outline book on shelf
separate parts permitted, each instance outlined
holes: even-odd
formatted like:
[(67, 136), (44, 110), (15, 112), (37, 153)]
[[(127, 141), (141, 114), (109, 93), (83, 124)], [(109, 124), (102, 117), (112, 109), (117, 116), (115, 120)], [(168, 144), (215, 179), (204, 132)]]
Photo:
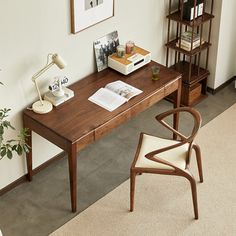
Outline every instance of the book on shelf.
[[(181, 39), (181, 44), (179, 44), (179, 40), (176, 44), (176, 46), (181, 48), (187, 51), (191, 51), (191, 43), (187, 43), (182, 40)], [(200, 46), (200, 39), (197, 43), (193, 43), (192, 50)], [(203, 45), (204, 41), (202, 39), (201, 45)]]
[[(193, 45), (193, 47), (201, 45), (200, 44), (200, 40), (198, 40), (194, 42), (189, 42), (183, 39), (181, 39), (181, 46), (182, 45), (184, 45), (188, 47), (192, 47), (190, 46)], [(179, 42), (180, 40), (178, 40), (178, 44)], [(202, 41), (203, 43), (203, 40)]]
[(194, 32), (192, 34), (192, 31), (186, 31), (181, 34), (181, 39), (182, 39), (189, 42), (193, 41), (194, 42), (200, 40), (200, 35)]
[[(180, 47), (178, 43), (177, 42), (176, 46), (181, 48), (182, 49), (186, 50), (187, 51), (191, 51), (191, 45), (190, 47), (188, 46), (182, 45), (182, 43)], [(193, 45), (192, 50), (198, 47), (199, 46), (194, 46)]]
[[(202, 15), (203, 13), (204, 1), (202, 0), (196, 0), (196, 6), (195, 4), (195, 0), (184, 0), (183, 7), (183, 18), (190, 21)], [(195, 5), (195, 10), (194, 8)], [(195, 16), (194, 14), (195, 12)]]
[[(191, 51), (191, 45), (188, 45), (184, 44), (181, 40), (181, 44), (180, 46), (178, 41), (176, 44), (176, 46), (181, 48), (187, 51)], [(197, 44), (193, 45), (192, 50), (200, 46), (200, 42)], [(203, 42), (202, 43), (203, 45)]]
[(204, 1), (203, 0), (199, 0), (197, 1), (198, 5), (198, 17), (203, 15), (204, 3)]
[(103, 88), (101, 88), (94, 93), (93, 95), (88, 98), (88, 100), (100, 106), (109, 111), (113, 111), (114, 110), (126, 102), (128, 102), (132, 97), (136, 96), (141, 93), (143, 91), (130, 85), (122, 81), (118, 80), (108, 84)]

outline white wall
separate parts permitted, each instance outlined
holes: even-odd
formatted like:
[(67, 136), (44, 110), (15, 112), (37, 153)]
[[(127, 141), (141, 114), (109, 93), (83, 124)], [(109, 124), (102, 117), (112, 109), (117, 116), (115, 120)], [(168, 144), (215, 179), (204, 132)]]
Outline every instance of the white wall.
[[(214, 83), (215, 85), (215, 80), (216, 68), (218, 52), (219, 38), (220, 27), (221, 17), (222, 0), (216, 0), (218, 1), (214, 1), (214, 7), (213, 11), (214, 17), (212, 21), (211, 41), (212, 45), (209, 50), (209, 58), (208, 69), (210, 72), (210, 74), (208, 78), (208, 86), (213, 89), (215, 88)], [(204, 35), (206, 35), (206, 39), (207, 38), (209, 30), (209, 25), (206, 26), (208, 27), (204, 27)], [(209, 3), (207, 7), (207, 12), (210, 12), (210, 0)], [(205, 65), (205, 60), (204, 63), (202, 66), (204, 67)]]
[[(214, 89), (218, 87), (229, 79), (236, 75), (236, 46), (235, 48), (236, 42), (236, 28), (235, 24), (236, 20), (236, 16), (235, 12), (236, 8), (236, 0), (229, 0), (225, 1), (223, 0), (222, 3), (220, 22), (218, 41), (218, 47), (215, 68), (215, 76), (213, 81), (213, 87)], [(220, 10), (217, 8), (215, 9), (218, 11)]]
[[(164, 45), (166, 38), (166, 23), (165, 14), (167, 1), (163, 0), (162, 1), (150, 0), (146, 1), (126, 0), (115, 0), (115, 15), (114, 17), (85, 30), (75, 35), (70, 33), (70, 8), (69, 1), (47, 0), (26, 0), (22, 1), (6, 0), (8, 1), (1, 0), (0, 17), (0, 68), (3, 70), (0, 73), (0, 81), (4, 82), (5, 86), (0, 89), (0, 108), (5, 107), (10, 107), (12, 111), (9, 118), (17, 129), (22, 128), (22, 110), (33, 103), (37, 98), (37, 94), (31, 79), (32, 75), (46, 64), (46, 57), (48, 53), (59, 53), (67, 61), (68, 65), (63, 71), (59, 71), (55, 66), (43, 76), (38, 79), (42, 91), (46, 91), (46, 89), (50, 76), (63, 74), (67, 75), (72, 83), (82, 78), (96, 70), (93, 48), (93, 41), (98, 38), (117, 29), (121, 43), (129, 40), (133, 40), (139, 45), (151, 51), (153, 56), (153, 59), (161, 63), (165, 64), (165, 49)], [(22, 176), (26, 173), (25, 158), (15, 156), (11, 161), (6, 158), (0, 161), (0, 189)], [(34, 133), (33, 138), (33, 167), (36, 167), (60, 152), (60, 149), (49, 143)], [(11, 132), (8, 137), (14, 137)]]

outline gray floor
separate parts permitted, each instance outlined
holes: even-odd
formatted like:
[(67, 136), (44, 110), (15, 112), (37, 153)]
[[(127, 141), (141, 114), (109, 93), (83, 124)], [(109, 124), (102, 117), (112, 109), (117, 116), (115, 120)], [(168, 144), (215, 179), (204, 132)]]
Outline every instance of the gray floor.
[[(0, 228), (5, 236), (40, 236), (47, 235), (68, 221), (75, 216), (70, 210), (70, 200), (67, 159), (65, 158), (50, 166), (36, 175), (31, 183), (27, 182), (22, 184), (11, 191), (0, 197)], [(156, 114), (160, 113), (165, 110), (172, 108), (172, 104), (163, 100), (149, 109), (115, 130), (111, 133), (97, 142), (89, 146), (78, 154), (78, 205), (79, 213), (129, 178), (129, 172), (130, 164), (133, 159), (140, 131), (156, 134), (162, 132), (154, 118)], [(211, 95), (195, 107), (199, 110), (203, 118), (203, 125), (205, 124), (236, 102), (236, 91), (234, 87), (234, 83), (233, 82), (215, 95)]]

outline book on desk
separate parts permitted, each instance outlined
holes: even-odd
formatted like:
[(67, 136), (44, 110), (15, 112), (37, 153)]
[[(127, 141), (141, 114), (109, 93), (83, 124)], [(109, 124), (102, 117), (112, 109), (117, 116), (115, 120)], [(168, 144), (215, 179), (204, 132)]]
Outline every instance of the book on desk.
[(88, 100), (100, 106), (109, 111), (113, 111), (114, 110), (126, 102), (128, 102), (132, 97), (136, 96), (141, 93), (143, 91), (130, 85), (122, 81), (118, 80), (108, 84), (103, 88), (101, 88), (94, 93), (93, 95), (88, 98)]

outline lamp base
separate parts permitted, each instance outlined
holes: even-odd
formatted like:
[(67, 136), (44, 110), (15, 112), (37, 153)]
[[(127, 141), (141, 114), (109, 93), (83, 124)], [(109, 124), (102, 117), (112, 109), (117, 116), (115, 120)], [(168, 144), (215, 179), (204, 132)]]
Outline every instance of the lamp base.
[(35, 113), (41, 114), (44, 114), (50, 112), (53, 108), (52, 104), (48, 101), (44, 100), (42, 101), (43, 103), (42, 105), (41, 101), (38, 101), (34, 103), (33, 102), (32, 109)]

